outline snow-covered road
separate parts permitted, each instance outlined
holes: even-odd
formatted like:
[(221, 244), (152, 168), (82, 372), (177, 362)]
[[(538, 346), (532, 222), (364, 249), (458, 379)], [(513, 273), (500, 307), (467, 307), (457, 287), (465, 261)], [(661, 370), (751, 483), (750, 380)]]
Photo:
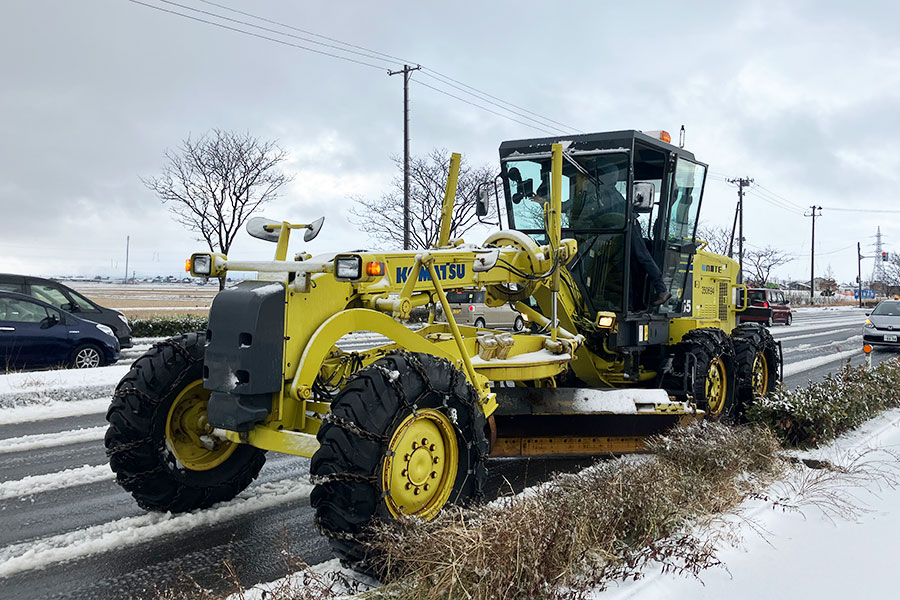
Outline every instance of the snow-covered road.
[[(88, 371), (50, 371), (0, 376), (0, 516), (0, 598), (45, 599), (69, 597), (116, 598), (144, 593), (150, 586), (165, 586), (182, 571), (214, 589), (219, 584), (223, 559), (232, 558), (245, 585), (275, 579), (286, 572), (281, 551), (285, 545), (311, 565), (331, 559), (325, 540), (315, 530), (307, 497), (308, 459), (270, 454), (259, 479), (235, 501), (196, 515), (147, 516), (111, 478), (101, 440), (108, 398), (133, 359), (148, 348), (153, 340), (139, 340), (117, 365)], [(859, 334), (863, 317), (859, 310), (798, 312), (793, 326), (772, 328), (784, 347), (786, 384), (797, 386), (837, 368), (842, 360), (861, 361)], [(492, 460), (490, 494), (542, 482), (552, 471), (581, 469), (591, 459), (526, 460)], [(346, 349), (363, 348), (382, 341), (376, 335), (363, 333), (344, 340)], [(891, 355), (877, 354), (875, 361)]]

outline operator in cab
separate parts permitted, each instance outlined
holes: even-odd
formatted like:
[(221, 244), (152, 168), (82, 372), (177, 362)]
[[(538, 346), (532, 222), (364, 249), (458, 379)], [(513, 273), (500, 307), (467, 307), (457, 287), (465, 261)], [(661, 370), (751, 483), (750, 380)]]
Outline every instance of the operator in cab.
[[(578, 173), (574, 178), (574, 183), (569, 206), (563, 208), (569, 210), (571, 228), (578, 229), (606, 228), (621, 226), (621, 221), (626, 213), (626, 199), (618, 190), (616, 185), (620, 180), (620, 169), (616, 164), (612, 163), (599, 167), (595, 176)], [(631, 249), (632, 265), (638, 264), (647, 274), (652, 291), (650, 306), (659, 306), (668, 300), (671, 296), (664, 283), (661, 271), (647, 248), (639, 222), (633, 217), (631, 223)]]

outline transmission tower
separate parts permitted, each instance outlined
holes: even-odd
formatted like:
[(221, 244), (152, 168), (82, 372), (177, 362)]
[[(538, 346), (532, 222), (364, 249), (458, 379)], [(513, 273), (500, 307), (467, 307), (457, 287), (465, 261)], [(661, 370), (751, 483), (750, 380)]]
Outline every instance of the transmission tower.
[(879, 225), (875, 238), (875, 259), (873, 268), (872, 281), (875, 282), (883, 282), (885, 278), (884, 263), (882, 260), (883, 244), (882, 234)]

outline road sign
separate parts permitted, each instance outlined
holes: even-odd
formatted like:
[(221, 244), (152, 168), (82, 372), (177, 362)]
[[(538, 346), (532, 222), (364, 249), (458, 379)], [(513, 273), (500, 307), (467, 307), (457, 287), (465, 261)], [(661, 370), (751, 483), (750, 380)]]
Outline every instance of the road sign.
[[(862, 299), (866, 300), (867, 299), (876, 299), (876, 294), (875, 290), (869, 289), (862, 289)], [(855, 289), (854, 292), (854, 299), (859, 299), (859, 290)]]

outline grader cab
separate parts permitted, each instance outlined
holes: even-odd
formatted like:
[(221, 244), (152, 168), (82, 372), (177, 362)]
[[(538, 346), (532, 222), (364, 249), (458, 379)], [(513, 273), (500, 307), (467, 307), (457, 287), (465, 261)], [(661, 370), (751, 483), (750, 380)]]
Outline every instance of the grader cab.
[[(446, 505), (480, 496), (489, 456), (585, 455), (641, 451), (648, 435), (697, 418), (736, 420), (749, 399), (772, 391), (779, 377), (780, 351), (765, 328), (734, 323), (744, 291), (734, 260), (707, 252), (695, 235), (707, 166), (654, 134), (618, 132), (505, 142), (500, 147), (502, 185), (508, 223), (476, 247), (448, 238), (460, 156), (453, 154), (437, 247), (411, 251), (358, 251), (313, 257), (301, 251), (287, 258), (291, 230), (304, 230), (308, 241), (321, 226), (253, 219), (247, 226), (252, 236), (277, 243), (274, 261), (248, 262), (209, 253), (193, 254), (190, 269), (193, 276), (217, 277), (233, 270), (259, 274), (216, 295), (206, 332), (166, 340), (140, 358), (118, 386), (110, 411), (106, 444), (118, 481), (147, 510), (188, 511), (234, 497), (257, 476), (268, 450), (309, 457), (317, 524), (343, 559), (361, 560), (365, 528), (377, 519), (412, 515), (431, 519)], [(447, 300), (448, 291), (484, 290), (487, 305), (512, 304), (529, 322), (528, 330), (518, 333), (459, 325)], [(356, 331), (376, 332), (388, 342), (365, 351), (342, 351), (339, 339)], [(415, 330), (405, 323), (418, 306), (430, 310), (428, 322)]]

